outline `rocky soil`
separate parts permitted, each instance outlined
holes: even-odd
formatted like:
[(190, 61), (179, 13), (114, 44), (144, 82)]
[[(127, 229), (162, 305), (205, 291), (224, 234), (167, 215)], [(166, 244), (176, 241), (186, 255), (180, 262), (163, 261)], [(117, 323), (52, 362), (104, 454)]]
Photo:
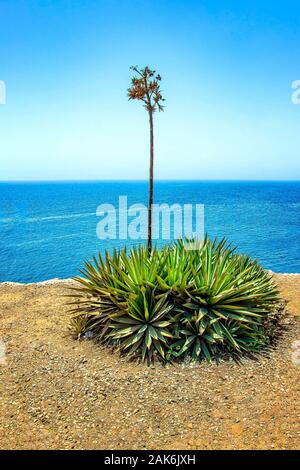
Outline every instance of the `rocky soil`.
[(163, 367), (159, 365), (152, 368), (127, 362), (110, 351), (89, 341), (75, 341), (68, 329), (68, 316), (64, 296), (68, 282), (52, 282), (28, 285), (0, 283), (0, 449), (300, 449), (300, 276), (276, 275), (284, 298), (289, 300), (284, 332), (272, 352), (258, 361), (248, 360), (241, 365), (231, 362), (224, 362), (220, 364), (180, 365)]

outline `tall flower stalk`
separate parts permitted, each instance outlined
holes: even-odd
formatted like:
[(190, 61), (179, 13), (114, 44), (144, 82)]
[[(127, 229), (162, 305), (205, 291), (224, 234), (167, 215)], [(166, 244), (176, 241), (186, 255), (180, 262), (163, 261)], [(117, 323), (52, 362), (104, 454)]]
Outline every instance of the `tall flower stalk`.
[(148, 239), (147, 243), (148, 253), (151, 253), (152, 249), (152, 217), (153, 195), (153, 184), (154, 176), (153, 178), (154, 156), (154, 140), (153, 117), (154, 112), (158, 110), (160, 112), (164, 110), (162, 103), (164, 100), (161, 94), (160, 86), (161, 76), (147, 66), (141, 69), (136, 66), (132, 66), (131, 68), (137, 75), (133, 76), (131, 82), (131, 86), (128, 90), (128, 100), (139, 100), (143, 102), (149, 116), (150, 138), (150, 156), (149, 179), (148, 211)]

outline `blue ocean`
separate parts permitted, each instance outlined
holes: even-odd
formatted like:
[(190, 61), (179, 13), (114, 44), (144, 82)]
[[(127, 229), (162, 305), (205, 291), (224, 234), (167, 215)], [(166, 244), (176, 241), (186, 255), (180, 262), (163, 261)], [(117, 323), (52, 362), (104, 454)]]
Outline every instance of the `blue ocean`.
[[(100, 252), (124, 246), (125, 240), (99, 240), (96, 233), (96, 227), (99, 221), (96, 210), (99, 205), (105, 203), (118, 207), (119, 195), (128, 196), (128, 204), (147, 204), (148, 182), (132, 182), (106, 181), (101, 182), (15, 183), (0, 183), (0, 281), (33, 282), (42, 281), (56, 277), (68, 278), (78, 274), (84, 260)], [(300, 271), (300, 182), (192, 181), (156, 181), (154, 189), (155, 203), (204, 204), (205, 216), (205, 231), (212, 237), (226, 237), (236, 246), (239, 251), (250, 255), (260, 261), (264, 267), (277, 272), (295, 273)], [(129, 246), (135, 241), (128, 241), (125, 245)], [(164, 243), (161, 239), (158, 244)]]

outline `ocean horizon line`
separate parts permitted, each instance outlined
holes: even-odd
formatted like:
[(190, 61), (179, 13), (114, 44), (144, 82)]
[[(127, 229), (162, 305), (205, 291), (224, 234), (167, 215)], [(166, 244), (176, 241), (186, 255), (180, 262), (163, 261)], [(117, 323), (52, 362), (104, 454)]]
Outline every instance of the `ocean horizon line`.
[[(132, 183), (148, 183), (148, 179), (115, 179), (56, 179), (16, 180), (0, 180), (0, 184), (39, 184), (44, 183), (48, 184), (73, 183), (113, 183), (117, 182)], [(162, 178), (157, 178), (154, 183), (161, 182), (187, 182), (185, 183), (194, 182), (220, 182), (224, 183), (229, 182), (248, 183), (246, 182), (265, 183), (271, 182), (278, 183), (299, 183), (300, 179), (238, 179), (183, 179), (178, 179), (172, 178), (168, 179)]]

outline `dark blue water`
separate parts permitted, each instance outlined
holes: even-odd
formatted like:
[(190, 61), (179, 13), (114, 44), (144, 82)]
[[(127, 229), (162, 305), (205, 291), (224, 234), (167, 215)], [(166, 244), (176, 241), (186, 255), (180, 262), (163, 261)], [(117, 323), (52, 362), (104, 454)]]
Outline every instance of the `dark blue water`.
[[(100, 219), (96, 215), (96, 207), (102, 203), (108, 203), (118, 206), (118, 195), (128, 195), (128, 204), (139, 203), (147, 204), (147, 182), (104, 182), (72, 183), (0, 183), (0, 281), (34, 282), (57, 277), (66, 278), (76, 275), (84, 259), (91, 257), (95, 253), (124, 245), (124, 240), (98, 240), (96, 233), (96, 226)], [(156, 182), (155, 187), (155, 203), (205, 204), (205, 228), (211, 237), (221, 237), (225, 236), (237, 246), (239, 250), (256, 258), (267, 268), (277, 272), (300, 272), (300, 254), (299, 250), (300, 230), (300, 182)]]

